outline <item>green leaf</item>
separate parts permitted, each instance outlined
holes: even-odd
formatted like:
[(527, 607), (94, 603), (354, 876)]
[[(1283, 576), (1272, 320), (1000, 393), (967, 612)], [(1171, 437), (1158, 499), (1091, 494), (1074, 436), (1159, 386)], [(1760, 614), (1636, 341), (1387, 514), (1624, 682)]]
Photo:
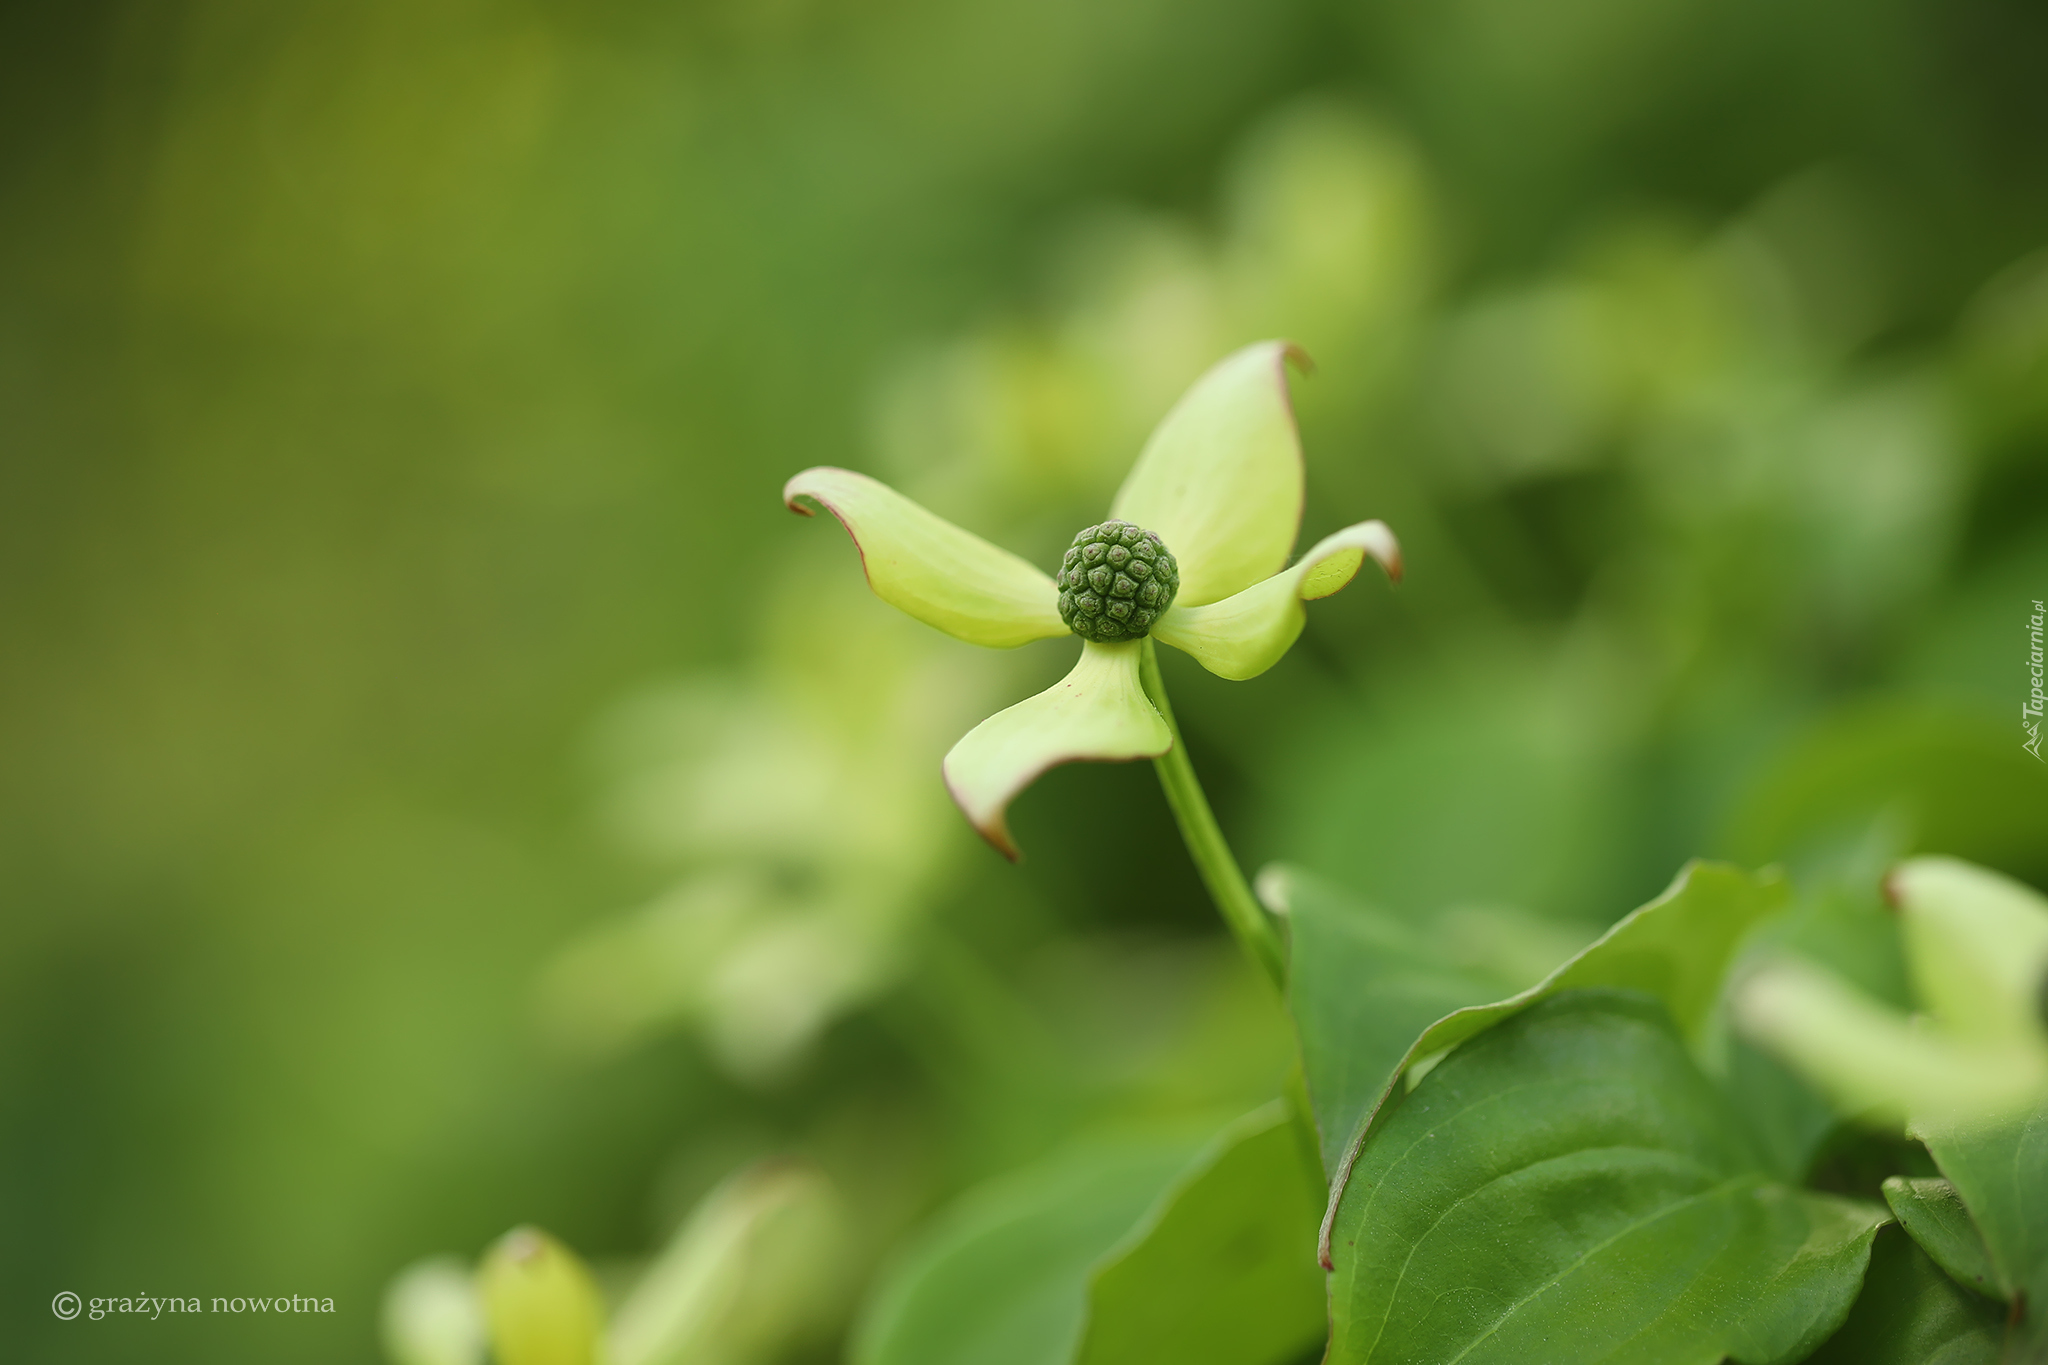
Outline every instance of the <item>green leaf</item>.
[(1993, 1266), (1984, 1239), (1952, 1183), (1944, 1178), (1893, 1176), (1884, 1182), (1883, 1193), (1900, 1225), (1925, 1254), (1963, 1286), (1994, 1299), (2007, 1297)]
[(2005, 1315), (1995, 1304), (1960, 1287), (1897, 1227), (1886, 1227), (1878, 1233), (1862, 1289), (1844, 1326), (1809, 1359), (1808, 1365), (1997, 1365)]
[[(1385, 1114), (1356, 1160), (1332, 1223), (1332, 1365), (1370, 1362), (1543, 1364), (1712, 1365), (1726, 1355), (1748, 1365), (1798, 1361), (1841, 1325), (1858, 1290), (1881, 1207), (1788, 1188), (1769, 1179), (1747, 1131), (1722, 1091), (1700, 1070), (1665, 1005), (1638, 991), (1580, 988), (1528, 1006), (1451, 1054)], [(1643, 976), (1675, 983), (1674, 964), (1651, 967), (1645, 952)], [(1716, 901), (1727, 915), (1746, 899), (1731, 886)], [(1637, 944), (1670, 943), (1669, 936), (1644, 933)]]
[(1090, 1291), (1089, 1321), (1079, 1359), (1083, 1365), (1128, 1365), (1132, 1362), (1169, 1361), (1177, 1365), (1282, 1365), (1320, 1343), (1326, 1334), (1323, 1275), (1315, 1256), (1317, 1226), (1322, 1210), (1322, 1183), (1303, 1131), (1285, 1105), (1274, 1104), (1233, 1125), (1185, 1172), (1131, 1237), (1096, 1271)]
[(1295, 1020), (1325, 1173), (1335, 1173), (1361, 1119), (1382, 1097), (1416, 1037), (1431, 1024), (1458, 1009), (1496, 999), (1511, 986), (1492, 976), (1456, 967), (1435, 946), (1402, 923), (1362, 907), (1322, 880), (1291, 870), (1269, 870), (1259, 878), (1263, 895), (1283, 900), (1290, 930), (1289, 1004)]
[(1064, 1365), (1072, 1359), (1082, 1331), (1091, 1274), (1098, 1263), (1125, 1239), (1204, 1146), (1207, 1133), (1093, 1142), (970, 1193), (958, 1202), (886, 1278), (856, 1333), (852, 1358), (859, 1365)]
[[(1783, 879), (1774, 875), (1754, 876), (1726, 864), (1689, 863), (1663, 896), (1623, 918), (1602, 937), (1534, 987), (1495, 1004), (1457, 1009), (1430, 1027), (1396, 1059), (1380, 1082), (1380, 1097), (1362, 1107), (1335, 1170), (1331, 1206), (1334, 1214), (1350, 1169), (1403, 1072), (1439, 1056), (1557, 993), (1583, 988), (1610, 987), (1642, 991), (1660, 999), (1688, 1043), (1697, 1050), (1704, 1048), (1724, 974), (1740, 941), (1761, 920), (1779, 909), (1786, 898)], [(1349, 1094), (1373, 1082), (1367, 1072), (1380, 1064), (1371, 1042), (1360, 1045), (1363, 1061), (1350, 1066)], [(1305, 1040), (1311, 1031), (1328, 1028), (1319, 1017), (1328, 1010), (1318, 994), (1315, 1006), (1295, 1005), (1297, 1022)], [(1324, 1260), (1330, 1262), (1326, 1220)]]
[(1739, 1038), (1729, 1041), (1726, 1073), (1720, 1079), (1759, 1145), (1769, 1170), (1776, 1178), (1794, 1183), (1803, 1182), (1839, 1125), (1832, 1107), (1794, 1072), (1767, 1053)]
[[(1943, 1174), (1951, 1181), (1982, 1235), (2002, 1297), (2013, 1298), (2024, 1292), (2030, 1305), (2048, 1306), (2048, 1103), (2025, 1117), (1996, 1124), (1919, 1132)], [(2035, 1353), (2026, 1359), (2048, 1359), (2048, 1311), (2028, 1312), (2022, 1329)]]

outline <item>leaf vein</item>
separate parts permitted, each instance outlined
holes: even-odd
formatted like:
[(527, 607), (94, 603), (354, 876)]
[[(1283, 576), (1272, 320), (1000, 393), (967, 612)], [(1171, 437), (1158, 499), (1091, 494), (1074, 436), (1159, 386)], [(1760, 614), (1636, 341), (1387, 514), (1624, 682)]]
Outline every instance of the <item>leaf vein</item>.
[(1534, 1299), (1555, 1287), (1592, 1257), (1624, 1238), (1688, 1206), (1714, 1197), (1755, 1177), (1751, 1174), (1741, 1174), (1730, 1178), (1713, 1187), (1669, 1204), (1642, 1218), (1635, 1220), (1598, 1244), (1588, 1248), (1570, 1263), (1511, 1306), (1445, 1365), (1455, 1365), (1503, 1327), (1507, 1321)]

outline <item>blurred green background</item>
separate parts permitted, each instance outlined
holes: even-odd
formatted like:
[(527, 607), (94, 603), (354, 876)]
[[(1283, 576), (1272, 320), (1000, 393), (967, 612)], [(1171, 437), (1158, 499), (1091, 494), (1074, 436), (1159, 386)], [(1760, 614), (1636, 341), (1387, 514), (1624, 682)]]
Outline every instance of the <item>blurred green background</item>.
[[(1019, 803), (1020, 870), (988, 853), (944, 801), (936, 759), (973, 721), (1064, 671), (1067, 645), (985, 656), (899, 620), (864, 593), (843, 535), (780, 510), (781, 479), (816, 462), (866, 468), (1042, 563), (1102, 506), (1152, 422), (1205, 364), (1259, 336), (1294, 336), (1320, 364), (1296, 389), (1311, 464), (1307, 535), (1376, 515), (1402, 535), (1411, 576), (1318, 604), (1302, 646), (1266, 678), (1229, 686), (1168, 660), (1191, 746), (1247, 863), (1292, 859), (1492, 956), (1536, 970), (1662, 886), (1691, 854), (1818, 865), (1847, 851), (1939, 849), (2048, 881), (2048, 771), (2021, 751), (2026, 615), (2048, 587), (2048, 13), (2022, 0), (1366, 0), (1037, 0), (148, 3), (0, 7), (0, 1253), (12, 1360), (373, 1361), (382, 1286), (404, 1264), (537, 1220), (606, 1267), (647, 1254), (712, 1183), (753, 1157), (794, 1152), (827, 1172), (858, 1231), (826, 1322), (782, 1352), (825, 1358), (873, 1261), (949, 1194), (1105, 1123), (1238, 1112), (1275, 1092), (1285, 1060), (1280, 1022), (1221, 941), (1145, 767), (1063, 769)], [(94, 1294), (332, 1296), (332, 1318), (55, 1321), (58, 1290)], [(1158, 858), (1102, 869), (1089, 853), (1111, 821), (1152, 839)]]

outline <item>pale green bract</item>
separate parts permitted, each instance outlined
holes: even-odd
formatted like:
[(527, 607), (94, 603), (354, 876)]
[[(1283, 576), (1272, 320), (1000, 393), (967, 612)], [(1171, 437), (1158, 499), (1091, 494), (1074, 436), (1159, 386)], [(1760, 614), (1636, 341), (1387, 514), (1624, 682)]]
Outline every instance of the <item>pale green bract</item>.
[(1181, 560), (1180, 602), (1193, 606), (1220, 601), (1278, 572), (1293, 548), (1302, 513), (1304, 479), (1298, 434), (1285, 389), (1284, 366), (1286, 359), (1306, 360), (1300, 351), (1277, 341), (1249, 346), (1222, 361), (1201, 378), (1164, 418), (1147, 443), (1112, 503), (1111, 516), (1153, 530)]
[(1934, 1131), (2008, 1121), (2048, 1102), (2048, 1035), (2036, 1013), (2044, 976), (2048, 976), (2048, 900), (2017, 882), (1947, 857), (1909, 859), (1892, 873), (1887, 887), (1899, 910), (1907, 960), (1924, 1014), (1913, 1018), (1870, 998), (1833, 974), (1796, 958), (1771, 959), (1748, 974), (1733, 995), (1735, 1018), (1744, 1031), (1813, 1080), (1846, 1112), (1881, 1120), (1911, 1119), (1916, 1128)]
[[(1324, 538), (1291, 567), (1286, 564), (1300, 525), (1304, 479), (1299, 438), (1286, 391), (1285, 363), (1303, 358), (1288, 343), (1266, 340), (1233, 353), (1200, 378), (1154, 431), (1116, 498), (1111, 514), (1156, 532), (1180, 563), (1181, 591), (1150, 632), (1228, 680), (1260, 675), (1280, 659), (1304, 628), (1303, 602), (1330, 595), (1351, 581), (1369, 555), (1398, 581), (1401, 555), (1393, 533), (1380, 521), (1359, 522)], [(795, 475), (783, 489), (789, 508), (809, 516), (806, 497), (829, 510), (856, 541), (870, 585), (877, 595), (915, 618), (970, 643), (1002, 649), (1066, 634), (1054, 581), (1031, 564), (944, 520), (873, 478), (845, 469), (818, 466)], [(1145, 642), (1084, 643), (1081, 658), (1063, 682), (983, 722), (955, 745), (943, 763), (947, 787), (976, 830), (1010, 858), (1018, 855), (1005, 818), (1010, 801), (1048, 768), (1064, 762), (1156, 758), (1172, 749), (1172, 732), (1139, 681)]]
[(948, 754), (943, 775), (956, 802), (978, 830), (1007, 852), (1014, 851), (1004, 815), (1011, 799), (1047, 768), (1076, 757), (1107, 761), (1152, 757), (1169, 749), (1173, 738), (1165, 721), (1147, 699), (1139, 682), (1138, 658), (1142, 640), (1111, 643), (1085, 642), (1080, 660), (1060, 683), (986, 720)]

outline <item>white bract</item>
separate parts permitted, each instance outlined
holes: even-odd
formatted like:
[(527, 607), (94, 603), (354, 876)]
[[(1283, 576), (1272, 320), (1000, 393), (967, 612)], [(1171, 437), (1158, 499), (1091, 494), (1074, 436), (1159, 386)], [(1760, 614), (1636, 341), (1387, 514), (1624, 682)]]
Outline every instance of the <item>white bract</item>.
[[(1289, 567), (1301, 517), (1304, 479), (1300, 443), (1286, 388), (1285, 363), (1302, 357), (1285, 343), (1268, 340), (1230, 355), (1200, 378), (1154, 431), (1111, 506), (1110, 517), (1154, 531), (1179, 562), (1180, 590), (1149, 634), (1192, 655), (1211, 672), (1236, 681), (1257, 676), (1282, 658), (1304, 627), (1304, 601), (1330, 595), (1350, 582), (1368, 554), (1398, 581), (1399, 545), (1383, 522), (1363, 521), (1327, 536)], [(790, 509), (809, 516), (806, 497), (832, 513), (854, 537), (872, 590), (905, 613), (969, 643), (1002, 649), (1071, 633), (1059, 614), (1055, 580), (1026, 561), (948, 522), (872, 478), (844, 469), (817, 466), (789, 479), (783, 496)], [(1005, 820), (1010, 801), (1047, 768), (1073, 760), (1115, 761), (1157, 757), (1171, 750), (1174, 735), (1139, 681), (1143, 639), (1105, 643), (1084, 640), (1081, 658), (1061, 683), (984, 721), (956, 744), (944, 759), (944, 777), (955, 800), (978, 831), (1007, 856), (1018, 855)]]

